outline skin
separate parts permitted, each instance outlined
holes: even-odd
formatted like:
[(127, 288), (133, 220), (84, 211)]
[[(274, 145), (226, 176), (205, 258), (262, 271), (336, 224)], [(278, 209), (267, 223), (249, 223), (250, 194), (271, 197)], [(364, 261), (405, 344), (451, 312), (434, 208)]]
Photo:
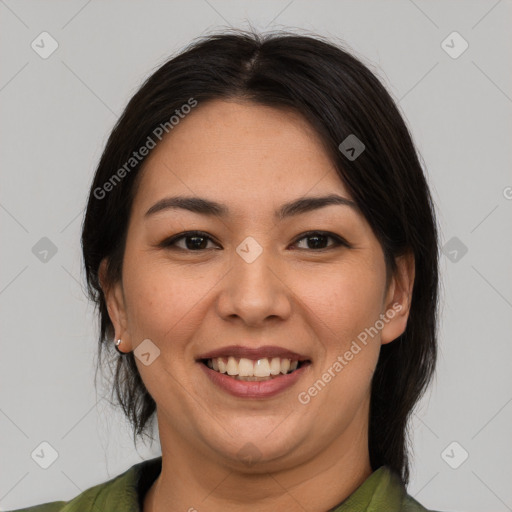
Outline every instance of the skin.
[[(282, 204), (305, 196), (314, 197), (335, 193), (351, 199), (315, 133), (297, 113), (240, 101), (217, 100), (197, 106), (150, 154), (145, 163), (130, 216), (121, 282), (107, 283), (104, 278), (105, 260), (99, 268), (109, 311), (122, 351), (132, 351), (147, 337), (160, 349), (160, 354), (148, 367), (135, 358), (143, 381), (156, 403), (162, 455), (162, 471), (146, 496), (143, 512), (168, 511), (324, 511), (346, 499), (372, 472), (368, 449), (368, 427), (370, 387), (381, 344), (392, 342), (405, 330), (414, 278), (414, 262), (410, 254), (397, 260), (398, 270), (387, 285), (383, 250), (362, 213), (348, 206), (332, 205), (277, 222), (272, 213)], [(245, 399), (232, 396), (213, 385), (194, 359), (208, 351), (232, 344), (254, 346), (277, 345), (308, 356), (312, 363), (307, 372), (290, 388), (270, 399)], [(299, 403), (298, 394), (309, 389), (363, 331), (395, 304), (402, 308), (356, 356), (307, 404)], [(199, 196), (225, 204), (232, 213), (221, 219), (180, 209), (164, 210), (145, 218), (145, 212), (159, 200), (172, 195)], [(170, 236), (195, 229), (205, 231), (213, 240), (203, 239), (201, 249), (187, 249), (186, 239), (177, 240), (177, 248), (158, 246)], [(235, 250), (247, 236), (253, 237), (264, 250), (254, 262), (248, 264)], [(351, 246), (337, 245), (332, 237), (321, 241), (323, 250), (315, 248), (314, 240), (299, 237), (307, 230), (328, 231), (345, 239)], [(249, 442), (256, 448), (259, 458), (256, 464), (246, 464), (237, 453)]]

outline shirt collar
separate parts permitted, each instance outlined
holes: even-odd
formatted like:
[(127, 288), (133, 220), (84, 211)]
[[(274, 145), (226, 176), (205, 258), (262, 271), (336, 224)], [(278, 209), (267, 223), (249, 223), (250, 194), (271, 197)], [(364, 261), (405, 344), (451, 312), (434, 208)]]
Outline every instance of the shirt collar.
[(396, 512), (402, 509), (401, 505), (406, 493), (405, 488), (400, 478), (386, 466), (382, 466), (376, 470), (348, 497), (341, 503), (329, 512)]
[[(95, 487), (96, 491), (91, 497), (92, 510), (110, 510), (116, 509), (125, 512), (141, 512), (145, 495), (160, 473), (162, 464), (162, 455), (155, 458), (143, 461), (134, 465), (125, 472), (110, 481)], [(406, 495), (405, 488), (398, 475), (385, 466), (376, 469), (348, 498), (328, 512), (396, 512), (401, 510), (401, 505)]]

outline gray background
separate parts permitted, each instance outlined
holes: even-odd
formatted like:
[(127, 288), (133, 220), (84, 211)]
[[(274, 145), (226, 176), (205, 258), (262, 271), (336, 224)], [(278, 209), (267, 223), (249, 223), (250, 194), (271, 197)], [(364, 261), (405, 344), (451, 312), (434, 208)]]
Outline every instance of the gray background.
[[(97, 322), (83, 292), (79, 235), (88, 186), (109, 132), (131, 95), (152, 71), (197, 36), (230, 26), (264, 30), (295, 27), (341, 40), (379, 76), (401, 107), (425, 164), (439, 214), (443, 245), (449, 242), (442, 259), (442, 312), (439, 365), (435, 382), (413, 417), (414, 462), (409, 492), (429, 508), (450, 511), (512, 511), (511, 462), (512, 387), (510, 334), (512, 325), (511, 248), (512, 177), (510, 173), (512, 109), (511, 0), (491, 1), (258, 1), (197, 0), (187, 1), (0, 1), (0, 50), (1, 160), (0, 221), (2, 232), (0, 279), (1, 348), (0, 371), (0, 507), (4, 510), (55, 500), (67, 500), (91, 486), (117, 475), (138, 461), (159, 455), (159, 446), (134, 448), (126, 421), (93, 386)], [(30, 456), (46, 440), (59, 454), (49, 469), (42, 469)], [(53, 54), (44, 60), (30, 46), (46, 30), (60, 45)], [(470, 44), (464, 54), (452, 59), (441, 43), (455, 30)], [(58, 252), (43, 254), (48, 241), (39, 242), (44, 236), (51, 240)], [(460, 40), (447, 39), (454, 52), (462, 48)], [(465, 450), (470, 456), (461, 464)]]

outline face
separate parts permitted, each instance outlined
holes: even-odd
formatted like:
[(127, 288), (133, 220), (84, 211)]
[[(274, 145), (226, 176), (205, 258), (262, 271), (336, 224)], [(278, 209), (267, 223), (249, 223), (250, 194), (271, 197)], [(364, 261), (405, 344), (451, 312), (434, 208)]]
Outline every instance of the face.
[[(228, 467), (241, 468), (245, 454), (260, 459), (260, 467), (286, 468), (303, 463), (332, 447), (348, 450), (366, 443), (371, 381), (381, 345), (397, 338), (405, 329), (413, 278), (411, 259), (397, 260), (398, 270), (386, 287), (386, 267), (381, 246), (335, 170), (315, 133), (298, 114), (250, 103), (218, 100), (199, 105), (147, 156), (130, 216), (121, 280), (105, 288), (109, 312), (123, 351), (135, 350), (145, 340), (146, 359), (135, 357), (140, 374), (157, 407), (162, 450), (166, 441)], [(161, 200), (183, 196), (218, 203), (222, 212), (193, 211)], [(301, 199), (339, 196), (339, 203), (304, 203), (310, 207), (282, 208)], [(269, 370), (277, 374), (245, 381), (228, 374), (244, 373), (247, 369), (268, 375)], [(298, 369), (287, 374), (288, 358)]]

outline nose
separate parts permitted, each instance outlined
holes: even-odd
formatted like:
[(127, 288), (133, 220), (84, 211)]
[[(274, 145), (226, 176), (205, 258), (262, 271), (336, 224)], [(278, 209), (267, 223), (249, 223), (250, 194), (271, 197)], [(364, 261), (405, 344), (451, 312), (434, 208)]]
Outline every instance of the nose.
[(243, 257), (243, 253), (235, 253), (232, 258), (233, 264), (231, 269), (222, 281), (222, 288), (218, 296), (217, 305), (218, 314), (226, 320), (240, 319), (245, 324), (252, 327), (263, 326), (271, 320), (284, 320), (289, 317), (292, 306), (290, 285), (285, 282), (285, 277), (282, 267), (276, 259), (272, 257), (269, 250), (263, 250), (259, 256), (252, 261)]

